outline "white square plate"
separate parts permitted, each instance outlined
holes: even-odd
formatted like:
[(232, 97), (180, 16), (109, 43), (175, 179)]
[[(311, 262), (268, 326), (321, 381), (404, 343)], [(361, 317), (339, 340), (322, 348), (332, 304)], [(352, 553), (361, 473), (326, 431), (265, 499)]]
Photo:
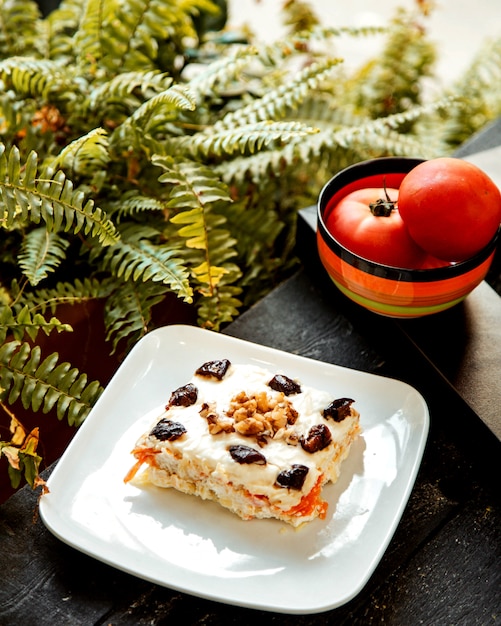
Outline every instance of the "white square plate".
[[(429, 427), (428, 409), (422, 396), (406, 383), (297, 356), (195, 327), (174, 324), (152, 332), (138, 343), (123, 363), (56, 466), (48, 482), (50, 493), (41, 498), (40, 513), (49, 530), (67, 544), (115, 567), (152, 582), (212, 600), (276, 612), (303, 614), (321, 612), (344, 604), (363, 588), (382, 556), (394, 532), (409, 497), (422, 457)], [(197, 367), (206, 361), (228, 357), (233, 363), (253, 363), (271, 370), (279, 369), (308, 385), (353, 398), (361, 416), (362, 432), (344, 463), (338, 483), (324, 487), (324, 495), (329, 504), (327, 517), (295, 529), (275, 520), (243, 521), (217, 504), (168, 489), (154, 488), (141, 489), (122, 481), (134, 461), (130, 452), (138, 436), (150, 426), (158, 408), (165, 405), (174, 389), (186, 383)]]

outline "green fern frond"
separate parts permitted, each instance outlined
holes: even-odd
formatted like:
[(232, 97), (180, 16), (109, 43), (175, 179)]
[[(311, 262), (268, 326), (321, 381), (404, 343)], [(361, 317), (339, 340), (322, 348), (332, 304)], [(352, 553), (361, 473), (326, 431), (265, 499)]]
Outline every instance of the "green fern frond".
[(213, 172), (211, 168), (197, 162), (154, 155), (152, 159), (152, 163), (162, 168), (163, 172), (158, 179), (161, 183), (170, 185), (167, 207), (179, 210), (190, 208), (196, 209), (201, 207), (208, 206), (220, 201), (225, 202), (232, 202), (227, 188)]
[(54, 330), (58, 332), (68, 331), (72, 330), (71, 326), (60, 322), (57, 318), (53, 317), (48, 321), (39, 313), (33, 313), (27, 305), (17, 311), (7, 305), (0, 308), (0, 343), (4, 342), (9, 334), (16, 340), (21, 341), (26, 334), (33, 341), (36, 337), (39, 331), (41, 331), (48, 335)]
[(445, 139), (449, 145), (455, 147), (466, 141), (489, 122), (499, 116), (501, 111), (501, 37), (486, 41), (475, 56), (470, 66), (452, 87), (452, 93), (462, 101), (463, 106), (450, 112), (445, 128)]
[[(197, 304), (200, 308), (203, 302), (207, 302), (207, 310), (212, 317), (206, 320), (217, 326), (232, 315), (235, 308), (233, 301), (225, 307), (217, 304), (225, 299), (222, 294), (231, 292), (233, 298), (234, 290), (229, 283), (240, 277), (240, 269), (227, 261), (231, 258), (237, 256), (236, 243), (229, 230), (225, 228), (226, 218), (213, 210), (217, 206), (227, 206), (231, 201), (227, 188), (214, 173), (212, 169), (195, 162), (174, 160), (166, 157), (155, 157), (154, 162), (165, 170), (159, 178), (160, 182), (171, 185), (168, 206), (178, 212), (170, 219), (174, 225), (179, 226), (178, 235), (185, 239), (185, 256), (191, 268), (192, 276), (202, 300)], [(209, 307), (209, 302), (213, 302), (213, 306)]]
[(47, 413), (54, 408), (59, 421), (66, 417), (70, 425), (78, 426), (82, 423), (101, 394), (103, 390), (97, 380), (88, 384), (87, 376), (79, 372), (77, 368), (72, 368), (68, 362), (58, 363), (59, 355), (54, 353), (42, 360), (40, 346), (31, 347), (28, 343), (12, 341), (0, 345), (0, 401), (13, 404), (20, 399), (24, 408)]
[(48, 53), (48, 58), (63, 62), (69, 61), (74, 62), (74, 41), (73, 37), (77, 30), (80, 23), (84, 4), (79, 0), (62, 0), (56, 8), (54, 8), (44, 20), (47, 31)]
[(189, 284), (187, 271), (183, 262), (179, 257), (179, 250), (173, 245), (158, 245), (149, 240), (153, 230), (133, 224), (121, 228), (121, 240), (117, 244), (106, 249), (102, 259), (102, 267), (123, 280), (159, 282), (169, 286), (180, 297), (187, 302), (192, 302), (192, 290)]
[(331, 72), (333, 68), (343, 61), (339, 58), (326, 58), (313, 63), (296, 74), (293, 79), (273, 89), (267, 91), (261, 98), (254, 100), (233, 112), (228, 113), (223, 119), (217, 122), (209, 132), (218, 131), (222, 129), (233, 129), (250, 124), (271, 120), (283, 119), (287, 113), (295, 109), (308, 95), (312, 91), (318, 88)]
[(121, 66), (124, 71), (139, 67), (150, 69), (154, 67), (159, 51), (158, 41), (168, 40), (173, 29), (180, 24), (185, 16), (176, 4), (157, 1), (130, 0), (125, 7), (118, 7), (119, 11), (120, 28), (113, 30), (113, 43), (114, 49), (113, 66), (109, 68), (116, 72)]
[(37, 3), (32, 0), (16, 0), (16, 2), (10, 2), (2, 1), (0, 13), (0, 59), (5, 59), (16, 56), (37, 56), (39, 48), (39, 33), (37, 28), (40, 16), (40, 11)]
[(259, 56), (265, 63), (278, 64), (280, 65), (282, 61), (311, 48), (313, 43), (319, 43), (323, 44), (333, 38), (347, 37), (349, 38), (368, 37), (383, 34), (387, 32), (387, 27), (371, 26), (354, 27), (344, 26), (338, 27), (320, 25), (311, 29), (293, 33), (281, 39), (265, 44), (259, 48)]
[(118, 219), (128, 216), (132, 216), (141, 213), (151, 212), (156, 213), (160, 213), (166, 210), (166, 204), (163, 199), (144, 195), (134, 190), (129, 192), (123, 193), (118, 210)]
[(118, 107), (125, 112), (136, 110), (140, 103), (140, 98), (147, 100), (153, 96), (166, 90), (172, 85), (173, 80), (171, 76), (158, 70), (145, 71), (137, 70), (120, 74), (94, 88), (89, 96), (88, 104), (91, 111), (105, 111), (111, 107)]
[(422, 90), (420, 84), (424, 77), (429, 77), (435, 60), (435, 47), (428, 39), (426, 31), (416, 19), (415, 14), (398, 8), (390, 23), (388, 34), (379, 57), (368, 62), (344, 84), (346, 92), (345, 100), (347, 105), (352, 104), (357, 112), (361, 111), (372, 118), (383, 117), (406, 110), (421, 103)]
[(153, 307), (163, 301), (169, 289), (162, 283), (125, 281), (120, 283), (111, 296), (106, 300), (105, 311), (106, 340), (112, 342), (112, 354), (116, 352), (120, 342), (125, 341), (128, 348), (146, 334), (150, 328)]
[(68, 72), (56, 62), (48, 59), (39, 59), (27, 57), (11, 57), (0, 62), (0, 77), (7, 89), (11, 89), (20, 95), (26, 97), (41, 98), (47, 101), (50, 93), (59, 91), (68, 86)]
[(16, 285), (11, 286), (11, 290), (16, 303), (13, 307), (17, 309), (19, 305), (28, 307), (32, 314), (37, 311), (44, 315), (49, 310), (54, 314), (58, 306), (63, 305), (68, 305), (81, 304), (89, 301), (107, 297), (113, 291), (113, 285), (111, 280), (99, 280), (96, 278), (86, 278), (82, 280), (76, 279), (73, 283), (65, 282), (59, 282), (54, 288), (48, 289), (38, 289), (29, 292), (20, 290)]
[(203, 327), (216, 331), (220, 331), (223, 325), (232, 321), (238, 316), (242, 303), (238, 297), (242, 292), (241, 288), (232, 284), (227, 284), (226, 280), (230, 283), (236, 281), (240, 274), (239, 270), (235, 276), (230, 269), (225, 278), (210, 292), (204, 292), (198, 302), (197, 310), (198, 316), (198, 324)]
[(92, 67), (101, 63), (106, 51), (102, 41), (103, 35), (103, 25), (104, 21), (116, 7), (116, 3), (103, 0), (89, 0), (83, 4), (82, 14), (80, 20), (79, 27), (74, 36), (73, 40), (77, 64), (92, 71)]
[(188, 37), (197, 38), (191, 15), (203, 10), (215, 10), (216, 6), (207, 0), (193, 0), (175, 3), (158, 0), (129, 0), (126, 4), (116, 1), (88, 0), (75, 41), (79, 65), (85, 66), (97, 64), (111, 75), (121, 72), (127, 72), (141, 67), (146, 70), (155, 69), (161, 50), (160, 42), (171, 42), (174, 48), (181, 47), (182, 39)]
[(189, 82), (189, 87), (193, 94), (206, 97), (214, 95), (219, 90), (223, 89), (230, 83), (237, 78), (244, 68), (256, 58), (258, 51), (256, 47), (252, 46), (240, 46), (230, 51), (229, 55), (211, 63), (205, 68), (193, 77)]
[(360, 160), (381, 156), (400, 156), (419, 157), (425, 159), (430, 159), (435, 157), (440, 151), (440, 146), (437, 145), (433, 137), (428, 140), (415, 136), (397, 132), (388, 128), (386, 129), (382, 128), (375, 132), (363, 132), (359, 134), (355, 134), (344, 148), (348, 148), (356, 153), (360, 154)]
[(210, 14), (210, 15), (217, 16), (220, 10), (219, 6), (211, 0), (180, 0), (179, 5), (188, 15), (195, 16), (199, 16), (202, 12)]
[(410, 121), (435, 114), (439, 111), (461, 106), (461, 102), (452, 97), (446, 97), (435, 102), (413, 107), (407, 111), (375, 120), (359, 118), (358, 123), (354, 125), (342, 126), (319, 122), (319, 131), (304, 141), (296, 141), (282, 147), (239, 158), (231, 162), (226, 162), (215, 166), (215, 171), (227, 184), (241, 183), (247, 178), (257, 183), (273, 173), (295, 165), (299, 159), (307, 169), (307, 163), (318, 163), (322, 155), (339, 149), (359, 151), (362, 147), (363, 158), (381, 156), (391, 154), (395, 155), (420, 156), (424, 158), (433, 156), (437, 148), (429, 139), (426, 143), (419, 136), (397, 132), (400, 127)]
[[(260, 275), (268, 275), (276, 270), (276, 252), (275, 247), (277, 239), (282, 236), (285, 228), (284, 219), (276, 209), (275, 205), (276, 199), (270, 194), (265, 194), (262, 202), (255, 206), (250, 206), (248, 197), (244, 194), (242, 199), (223, 209), (227, 220), (227, 226), (238, 241), (238, 251), (241, 265), (246, 269), (245, 275), (240, 283), (247, 287), (254, 282), (259, 282)], [(256, 241), (261, 242), (256, 247)]]
[(18, 261), (23, 273), (28, 279), (31, 285), (35, 286), (51, 272), (55, 271), (66, 257), (65, 252), (69, 245), (69, 241), (55, 233), (48, 232), (45, 228), (38, 228), (27, 233), (22, 243), (21, 249), (18, 257)]
[(46, 178), (38, 178), (38, 161), (36, 153), (31, 152), (25, 163), (21, 164), (19, 151), (15, 145), (6, 156), (4, 144), (0, 144), (0, 195), (3, 205), (3, 215), (0, 213), (0, 224), (9, 229), (20, 221), (38, 224), (43, 220), (49, 231), (55, 232), (59, 230), (70, 231), (77, 235), (81, 230), (86, 236), (90, 234), (98, 239), (101, 245), (111, 245), (117, 241), (118, 235), (114, 226), (101, 209), (95, 206), (92, 200), (85, 200), (84, 194), (78, 190), (74, 190), (72, 182), (60, 170), (51, 176), (49, 171)]
[(110, 160), (108, 136), (107, 132), (101, 128), (97, 128), (68, 144), (51, 163), (51, 169), (54, 171), (61, 169), (77, 174), (83, 174), (90, 177), (93, 172), (105, 169)]
[(338, 130), (334, 134), (334, 142), (345, 147), (354, 136), (360, 137), (371, 134), (384, 134), (388, 129), (397, 130), (410, 122), (418, 119), (423, 116), (430, 115), (442, 110), (447, 110), (453, 107), (462, 105), (456, 97), (447, 96), (436, 101), (420, 105), (413, 106), (407, 110), (373, 120), (370, 120), (360, 124), (356, 128), (350, 127)]
[(179, 85), (175, 85), (161, 93), (154, 96), (145, 102), (115, 130), (112, 136), (113, 140), (117, 145), (117, 150), (123, 147), (128, 150), (133, 147), (143, 152), (146, 148), (146, 141), (148, 137), (152, 137), (157, 133), (162, 131), (170, 124), (177, 120), (180, 112), (196, 110), (196, 103), (195, 98), (187, 88)]
[(264, 121), (228, 129), (216, 130), (210, 133), (199, 133), (192, 137), (183, 137), (170, 140), (169, 144), (174, 153), (181, 152), (192, 157), (206, 159), (212, 156), (233, 156), (237, 153), (243, 155), (256, 153), (268, 147), (297, 140), (308, 135), (316, 134), (319, 130), (298, 122), (290, 121), (282, 122)]

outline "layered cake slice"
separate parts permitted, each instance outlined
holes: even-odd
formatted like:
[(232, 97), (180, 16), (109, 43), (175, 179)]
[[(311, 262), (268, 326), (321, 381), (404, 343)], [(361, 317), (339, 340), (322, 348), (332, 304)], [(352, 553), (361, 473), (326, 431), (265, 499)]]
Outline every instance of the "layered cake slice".
[(139, 438), (132, 452), (137, 461), (124, 479), (140, 486), (146, 482), (162, 487), (172, 487), (182, 492), (215, 501), (245, 520), (256, 518), (275, 518), (296, 526), (319, 517), (326, 518), (327, 504), (320, 495), (324, 484), (338, 480), (341, 465), (360, 430), (359, 415), (350, 398), (334, 398), (327, 392), (308, 387), (282, 373), (274, 373), (261, 367), (248, 364), (233, 364), (225, 359), (205, 363), (198, 368), (188, 383), (172, 392), (166, 406), (150, 429)]

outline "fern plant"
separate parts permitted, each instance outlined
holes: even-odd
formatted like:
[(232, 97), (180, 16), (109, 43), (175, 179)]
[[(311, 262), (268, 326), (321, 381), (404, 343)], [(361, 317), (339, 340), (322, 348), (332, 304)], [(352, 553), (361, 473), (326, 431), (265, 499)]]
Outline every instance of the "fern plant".
[[(5, 423), (0, 444), (14, 486), (24, 478), (33, 486), (39, 485), (38, 427), (26, 430), (15, 413), (18, 405), (34, 412), (46, 412), (79, 426), (101, 393), (103, 386), (54, 354), (41, 354), (38, 337), (72, 330), (58, 317), (61, 305), (102, 300), (109, 352), (122, 356), (154, 325), (153, 311), (173, 295), (197, 311), (199, 325), (218, 331), (294, 269), (296, 262), (293, 253), (297, 210), (315, 201), (321, 185), (337, 170), (355, 161), (388, 154), (430, 157), (449, 153), (462, 138), (500, 113), (499, 41), (477, 58), (472, 76), (431, 102), (424, 97), (423, 80), (433, 73), (434, 48), (428, 41), (421, 14), (399, 11), (385, 29), (325, 27), (305, 2), (288, 0), (283, 7), (290, 34), (270, 45), (224, 31), (225, 3), (209, 0), (65, 0), (44, 18), (33, 0), (0, 0), (0, 423)], [(342, 39), (378, 36), (386, 41), (379, 56), (354, 72), (343, 69)]]

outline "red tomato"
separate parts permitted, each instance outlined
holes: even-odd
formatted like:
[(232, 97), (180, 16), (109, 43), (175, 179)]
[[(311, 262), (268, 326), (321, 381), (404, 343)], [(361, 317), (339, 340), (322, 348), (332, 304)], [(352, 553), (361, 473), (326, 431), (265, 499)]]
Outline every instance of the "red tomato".
[[(398, 189), (364, 188), (350, 193), (339, 201), (327, 215), (326, 227), (340, 244), (352, 252), (366, 259), (382, 264), (402, 268), (411, 269), (422, 266), (426, 254), (411, 238), (395, 205), (399, 194)], [(378, 209), (387, 215), (377, 215)], [(388, 193), (389, 201), (385, 200)]]
[(501, 222), (501, 193), (493, 181), (477, 166), (457, 158), (439, 158), (426, 161), (413, 168), (404, 178), (399, 189), (398, 208), (410, 234), (417, 244), (434, 256), (449, 261), (460, 261), (472, 257), (488, 244), (495, 234)]

